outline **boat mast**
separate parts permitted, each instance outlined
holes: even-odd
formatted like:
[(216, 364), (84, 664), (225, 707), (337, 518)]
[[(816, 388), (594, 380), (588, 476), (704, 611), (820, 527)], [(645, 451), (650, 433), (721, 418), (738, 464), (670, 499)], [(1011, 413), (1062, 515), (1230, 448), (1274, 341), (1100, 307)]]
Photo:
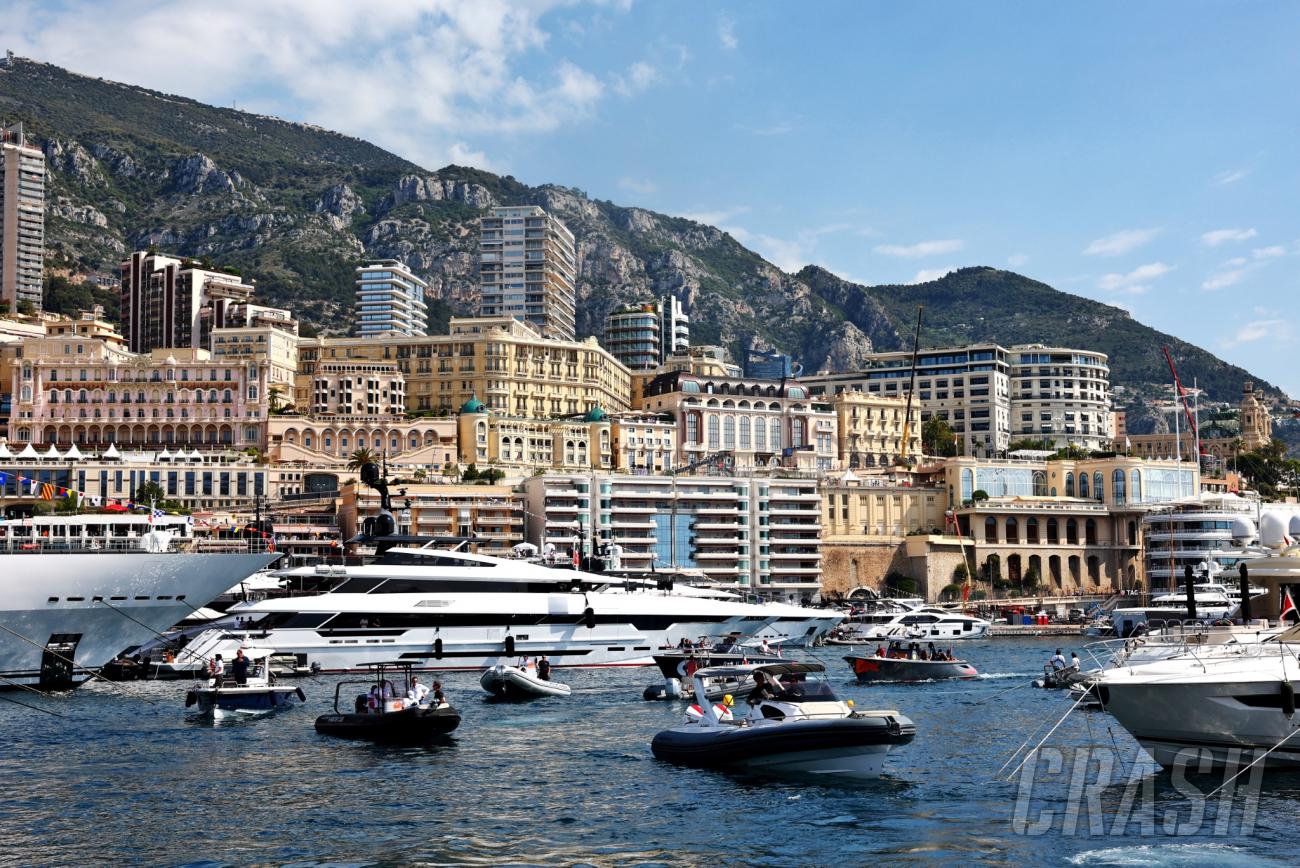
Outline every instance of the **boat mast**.
[(911, 370), (900, 449), (899, 460), (900, 465), (906, 465), (908, 458), (908, 447), (910, 434), (912, 406), (916, 387), (919, 341), (922, 319), (923, 306), (918, 305), (911, 364)]

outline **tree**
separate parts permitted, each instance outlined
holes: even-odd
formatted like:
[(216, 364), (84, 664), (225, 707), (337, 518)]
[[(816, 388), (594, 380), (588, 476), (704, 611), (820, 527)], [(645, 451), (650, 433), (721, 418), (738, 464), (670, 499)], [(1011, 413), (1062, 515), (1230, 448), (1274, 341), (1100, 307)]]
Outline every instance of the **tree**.
[(957, 453), (955, 434), (945, 418), (938, 415), (923, 423), (921, 436), (923, 453), (927, 455), (946, 457), (954, 457)]
[(461, 474), (461, 482), (468, 482), (477, 481), (480, 477), (480, 473), (475, 463), (471, 462), (464, 470)]
[(995, 585), (1000, 585), (1003, 581), (1001, 566), (1001, 560), (999, 554), (989, 554), (986, 560), (984, 567), (986, 580)]
[(160, 484), (150, 480), (142, 483), (136, 487), (134, 498), (134, 502), (141, 505), (162, 504), (165, 499), (165, 492)]
[(349, 457), (347, 465), (347, 469), (352, 470), (358, 470), (366, 464), (373, 463), (376, 457), (373, 451), (368, 448), (363, 447), (355, 450)]
[(413, 471), (412, 477), (417, 482), (423, 482), (427, 476), (427, 471), (422, 468), (418, 468)]
[(967, 580), (969, 576), (969, 569), (964, 559), (954, 567), (952, 575), (954, 583), (960, 584), (964, 584)]
[(891, 570), (884, 578), (884, 583), (886, 587), (899, 594), (908, 595), (914, 594), (916, 590), (916, 583), (914, 579), (896, 570)]

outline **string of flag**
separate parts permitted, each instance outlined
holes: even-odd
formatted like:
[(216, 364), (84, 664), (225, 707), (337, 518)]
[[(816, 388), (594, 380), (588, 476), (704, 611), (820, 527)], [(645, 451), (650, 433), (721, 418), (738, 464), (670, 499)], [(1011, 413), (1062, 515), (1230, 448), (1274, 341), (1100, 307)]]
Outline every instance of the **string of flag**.
[(75, 494), (79, 502), (96, 507), (114, 505), (128, 509), (145, 511), (153, 518), (159, 518), (166, 515), (165, 511), (148, 504), (137, 503), (127, 498), (108, 498), (98, 495), (88, 495), (78, 490), (60, 486), (16, 473), (0, 472), (0, 490), (7, 486), (10, 476), (14, 478), (20, 490), (24, 487), (28, 487), (28, 494), (39, 499), (49, 501)]

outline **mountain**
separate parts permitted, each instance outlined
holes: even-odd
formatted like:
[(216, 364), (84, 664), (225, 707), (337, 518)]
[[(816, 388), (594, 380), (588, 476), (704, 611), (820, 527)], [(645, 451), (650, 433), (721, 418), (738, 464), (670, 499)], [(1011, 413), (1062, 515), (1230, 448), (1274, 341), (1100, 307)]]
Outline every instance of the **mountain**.
[(344, 334), (349, 324), (354, 268), (364, 257), (399, 257), (430, 283), (430, 327), (439, 330), (450, 315), (475, 309), (477, 217), (494, 205), (537, 204), (561, 217), (579, 240), (579, 333), (599, 335), (606, 313), (619, 304), (675, 293), (689, 311), (694, 342), (724, 344), (735, 354), (752, 346), (790, 351), (808, 370), (852, 368), (873, 350), (908, 346), (917, 303), (926, 306), (925, 344), (981, 340), (1053, 343), (1104, 350), (1111, 356), (1112, 382), (1136, 387), (1168, 381), (1160, 346), (1170, 345), (1186, 382), (1195, 376), (1215, 399), (1235, 400), (1248, 373), (1192, 346), (1135, 322), (1122, 310), (1065, 293), (1011, 272), (971, 267), (919, 286), (861, 286), (811, 266), (794, 275), (784, 273), (719, 229), (682, 218), (590, 198), (580, 190), (556, 185), (528, 186), (510, 177), (455, 165), (432, 172), (361, 140), (313, 127), (75, 74), (51, 65), (20, 59), (0, 71), (0, 124), (20, 120), (45, 151), (50, 169), (47, 238), (52, 276), (46, 305), (59, 310), (100, 300), (113, 312), (116, 293), (74, 283), (82, 274), (115, 275), (117, 263), (128, 251), (152, 247), (236, 267), (257, 283), (260, 298), (292, 308), (309, 327)]

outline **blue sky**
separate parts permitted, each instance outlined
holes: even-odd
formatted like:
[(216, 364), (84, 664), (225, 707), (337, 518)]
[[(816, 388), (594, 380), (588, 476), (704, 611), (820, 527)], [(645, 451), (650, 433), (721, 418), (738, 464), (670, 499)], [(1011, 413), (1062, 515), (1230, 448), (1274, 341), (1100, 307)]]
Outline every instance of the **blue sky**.
[(1061, 289), (1124, 307), (1140, 320), (1205, 347), (1300, 396), (1300, 371), (1293, 361), (1300, 330), (1300, 159), (1300, 4), (1279, 2), (971, 3), (582, 2), (578, 0), (353, 3), (346, 0), (37, 2), (0, 2), (9, 48), (74, 70), (318, 124), (366, 138), (434, 169), (453, 160), (513, 175), (526, 182), (574, 185), (594, 196), (719, 224), (787, 271), (811, 262), (868, 284), (919, 281), (973, 263), (1011, 268)]

